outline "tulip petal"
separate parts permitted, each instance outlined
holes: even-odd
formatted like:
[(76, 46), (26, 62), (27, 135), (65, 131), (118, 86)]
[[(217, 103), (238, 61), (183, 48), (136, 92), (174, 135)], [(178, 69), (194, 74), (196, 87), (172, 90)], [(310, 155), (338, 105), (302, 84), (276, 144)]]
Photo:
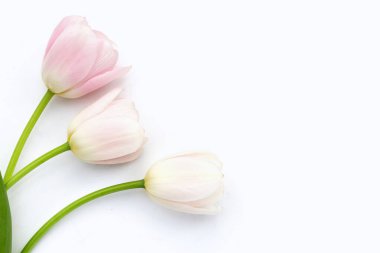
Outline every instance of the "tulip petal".
[(114, 43), (105, 36), (105, 35), (98, 31), (94, 31), (98, 39), (101, 46), (100, 47), (99, 51), (98, 56), (94, 65), (88, 75), (89, 79), (92, 77), (96, 76), (105, 72), (110, 71), (113, 69), (117, 62), (118, 58), (118, 53), (114, 46)]
[(185, 203), (194, 207), (200, 207), (211, 206), (215, 207), (219, 206), (219, 201), (223, 195), (224, 193), (224, 185), (222, 180), (219, 187), (213, 194), (212, 194), (203, 199), (196, 200), (196, 201), (189, 202)]
[(221, 170), (223, 166), (222, 162), (219, 159), (215, 154), (207, 152), (201, 152), (197, 151), (199, 152), (187, 152), (181, 153), (171, 156), (169, 156), (161, 160), (173, 159), (171, 158), (188, 157), (194, 159), (203, 160), (201, 161), (212, 163), (216, 166)]
[(68, 132), (69, 139), (77, 127), (84, 122), (94, 116), (104, 111), (109, 105), (113, 103), (114, 99), (123, 91), (119, 88), (115, 88), (102, 97), (94, 103), (85, 109), (78, 115), (77, 115), (71, 123), (69, 127)]
[(137, 111), (133, 102), (127, 99), (117, 99), (112, 102), (112, 103), (108, 105), (107, 110), (106, 110), (99, 115), (98, 119), (102, 119), (103, 120), (108, 118), (121, 117), (121, 116), (129, 118), (137, 121), (139, 120), (139, 116)]
[(223, 194), (224, 188), (222, 181), (220, 185), (215, 192), (203, 199), (200, 199), (196, 201), (189, 202), (173, 201), (160, 198), (153, 195), (148, 192), (149, 197), (155, 202), (168, 208), (173, 210), (192, 214), (196, 214), (213, 215), (219, 212), (221, 209), (219, 202)]
[(51, 47), (44, 60), (43, 67), (43, 79), (48, 88), (55, 93), (60, 93), (68, 90), (84, 79), (92, 68), (98, 55), (99, 43), (95, 34), (88, 26), (78, 25), (73, 25), (64, 30)]
[(192, 214), (205, 215), (214, 215), (220, 212), (220, 206), (216, 205), (203, 206), (199, 206), (199, 207), (186, 204), (186, 203), (171, 201), (166, 200), (158, 198), (150, 194), (148, 194), (151, 199), (155, 202), (172, 210), (175, 211)]
[(90, 163), (102, 164), (106, 165), (119, 164), (126, 163), (135, 160), (142, 154), (143, 150), (142, 146), (140, 149), (133, 153), (120, 157), (112, 159), (104, 160), (99, 160), (91, 162), (92, 161), (87, 161)]
[(78, 85), (72, 88), (71, 89), (59, 94), (61, 96), (67, 98), (76, 98), (87, 94), (97, 89), (102, 87), (107, 84), (123, 76), (129, 71), (130, 67), (120, 67), (104, 73), (93, 78), (80, 85)]
[(95, 161), (112, 159), (136, 152), (143, 144), (144, 140), (144, 131), (138, 122), (124, 117), (111, 118), (105, 121), (103, 120), (99, 120), (95, 117), (88, 120), (79, 126), (72, 135), (70, 139), (70, 145), (74, 154), (82, 160), (90, 162), (95, 162)]
[(68, 27), (72, 25), (79, 24), (86, 25), (88, 26), (87, 22), (85, 18), (80, 16), (67, 16), (69, 17), (65, 17), (58, 25), (53, 32), (48, 42), (47, 48), (46, 48), (45, 52), (45, 56), (46, 56), (52, 46), (63, 31)]

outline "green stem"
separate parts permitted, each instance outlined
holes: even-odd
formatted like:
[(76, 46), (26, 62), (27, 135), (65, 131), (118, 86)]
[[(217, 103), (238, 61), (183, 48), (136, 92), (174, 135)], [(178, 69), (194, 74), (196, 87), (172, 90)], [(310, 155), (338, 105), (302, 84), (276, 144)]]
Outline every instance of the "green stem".
[(14, 150), (4, 177), (4, 181), (5, 181), (9, 180), (12, 176), (13, 174), (21, 153), (26, 142), (29, 136), (37, 121), (48, 104), (54, 95), (54, 93), (49, 90), (47, 90), (47, 91), (37, 107), (29, 120), (22, 133), (20, 137)]
[(1, 173), (0, 174), (0, 252), (3, 253), (11, 253), (12, 249), (12, 227), (11, 214), (6, 189), (4, 184), (3, 181)]
[(53, 149), (35, 160), (29, 164), (21, 170), (8, 180), (5, 181), (6, 188), (9, 189), (16, 183), (26, 175), (43, 163), (56, 156), (60, 154), (69, 150), (70, 150), (70, 146), (67, 142)]
[(85, 204), (91, 201), (104, 196), (121, 191), (138, 188), (144, 188), (144, 180), (137, 180), (139, 181), (134, 181), (120, 184), (112, 186), (96, 191), (85, 196), (73, 202), (69, 205), (60, 211), (55, 215), (48, 221), (36, 232), (23, 249), (20, 253), (26, 253), (31, 252), (32, 249), (45, 234), (58, 222), (67, 215), (76, 209)]

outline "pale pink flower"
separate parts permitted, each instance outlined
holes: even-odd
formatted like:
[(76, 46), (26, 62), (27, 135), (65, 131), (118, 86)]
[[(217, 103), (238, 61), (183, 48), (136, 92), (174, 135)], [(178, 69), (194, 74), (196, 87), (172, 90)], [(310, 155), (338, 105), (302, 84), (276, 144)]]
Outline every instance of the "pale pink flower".
[(211, 154), (198, 152), (199, 153), (188, 153), (176, 155), (157, 162), (151, 167), (145, 177), (145, 188), (151, 198), (158, 203), (168, 208), (182, 212), (196, 214), (215, 214), (220, 210), (219, 201), (223, 193), (223, 182), (222, 165), (216, 156)]
[(140, 124), (138, 114), (133, 103), (126, 99), (121, 98), (117, 98), (120, 93), (121, 89), (115, 89), (110, 92), (80, 113), (72, 122), (68, 130), (68, 139), (71, 149), (75, 156), (88, 163), (103, 164), (116, 164), (129, 162), (139, 157), (142, 151), (146, 139), (144, 130)]
[(54, 93), (60, 96), (68, 98), (76, 98), (87, 94), (125, 75), (128, 71), (129, 67), (117, 67), (118, 53), (114, 46), (113, 42), (100, 32), (92, 29), (83, 17), (75, 16), (70, 16), (63, 19), (60, 24), (56, 27), (48, 43), (45, 54), (42, 67), (42, 76), (46, 86)]

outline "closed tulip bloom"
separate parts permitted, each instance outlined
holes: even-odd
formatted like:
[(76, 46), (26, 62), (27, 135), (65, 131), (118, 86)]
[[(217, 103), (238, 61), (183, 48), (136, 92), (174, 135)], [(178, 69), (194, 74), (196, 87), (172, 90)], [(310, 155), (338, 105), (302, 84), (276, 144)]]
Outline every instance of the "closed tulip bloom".
[(114, 43), (103, 34), (101, 32), (91, 29), (84, 17), (74, 16), (70, 16), (63, 19), (53, 32), (47, 46), (42, 67), (42, 76), (45, 83), (49, 90), (58, 95), (67, 98), (75, 98), (80, 97), (100, 88), (114, 80), (120, 78), (128, 72), (129, 67), (117, 67), (118, 53), (114, 46)]
[(72, 122), (68, 131), (68, 139), (71, 149), (75, 156), (88, 163), (101, 164), (116, 164), (129, 162), (137, 158), (141, 153), (146, 139), (144, 130), (140, 124), (138, 114), (133, 103), (126, 99), (121, 98), (117, 98), (121, 90), (117, 89), (110, 92), (78, 115)]
[(151, 198), (158, 203), (171, 209), (182, 212), (196, 214), (215, 214), (220, 210), (219, 201), (223, 193), (223, 175), (221, 171), (222, 165), (216, 156), (208, 153), (186, 153), (170, 157), (155, 163), (148, 172), (145, 177), (145, 188)]

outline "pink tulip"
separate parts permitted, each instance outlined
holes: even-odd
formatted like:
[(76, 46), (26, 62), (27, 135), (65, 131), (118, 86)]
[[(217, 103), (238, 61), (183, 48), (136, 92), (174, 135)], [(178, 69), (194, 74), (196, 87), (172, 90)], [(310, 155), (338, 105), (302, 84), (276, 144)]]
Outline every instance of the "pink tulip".
[(75, 156), (88, 163), (103, 164), (116, 164), (129, 162), (139, 157), (142, 152), (144, 143), (146, 139), (144, 131), (138, 120), (138, 114), (132, 102), (122, 98), (117, 98), (121, 91), (120, 89), (115, 89), (110, 92), (79, 114), (72, 122), (68, 131), (68, 139), (71, 149)]
[(63, 19), (53, 32), (47, 46), (42, 68), (42, 76), (46, 85), (53, 93), (66, 98), (75, 98), (80, 97), (104, 86), (112, 81), (125, 75), (128, 71), (130, 67), (116, 67), (118, 57), (118, 53), (114, 46), (113, 42), (100, 32), (92, 29), (83, 17), (75, 16), (70, 16)]

